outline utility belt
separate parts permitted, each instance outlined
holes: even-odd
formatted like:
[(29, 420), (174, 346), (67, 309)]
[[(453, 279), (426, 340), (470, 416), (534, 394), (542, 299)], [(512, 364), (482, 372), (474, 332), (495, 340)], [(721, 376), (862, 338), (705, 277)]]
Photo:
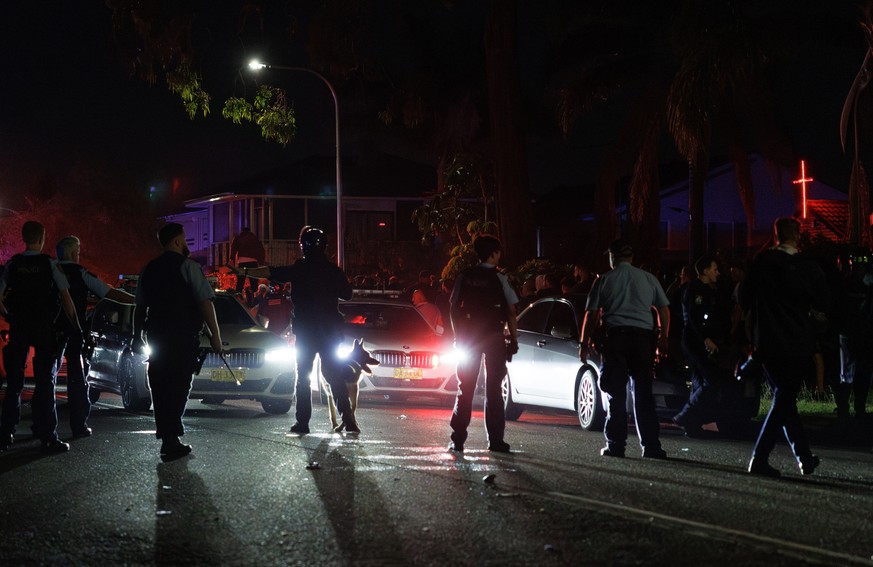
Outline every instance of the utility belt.
[(606, 339), (617, 336), (629, 336), (652, 337), (656, 336), (655, 330), (631, 326), (617, 326), (606, 329)]

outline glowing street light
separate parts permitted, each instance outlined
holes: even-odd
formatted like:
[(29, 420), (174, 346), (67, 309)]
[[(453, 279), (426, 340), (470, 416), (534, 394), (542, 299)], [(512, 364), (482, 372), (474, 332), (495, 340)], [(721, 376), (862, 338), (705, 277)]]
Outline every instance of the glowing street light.
[(282, 66), (265, 64), (253, 59), (249, 64), (250, 70), (257, 71), (265, 68), (272, 69), (306, 72), (319, 78), (328, 88), (333, 98), (335, 114), (336, 172), (336, 187), (337, 261), (340, 268), (344, 270), (344, 256), (342, 224), (342, 194), (341, 171), (340, 128), (340, 121), (338, 100), (336, 92), (332, 84), (321, 74), (314, 70), (303, 67)]

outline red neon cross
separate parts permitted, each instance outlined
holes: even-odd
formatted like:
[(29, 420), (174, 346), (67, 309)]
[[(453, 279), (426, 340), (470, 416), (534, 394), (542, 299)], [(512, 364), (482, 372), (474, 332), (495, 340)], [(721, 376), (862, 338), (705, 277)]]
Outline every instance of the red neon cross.
[(802, 215), (803, 219), (807, 219), (807, 188), (806, 184), (813, 181), (813, 179), (806, 176), (805, 165), (805, 160), (801, 160), (800, 164), (801, 166), (801, 178), (793, 181), (794, 184), (800, 184), (802, 187)]

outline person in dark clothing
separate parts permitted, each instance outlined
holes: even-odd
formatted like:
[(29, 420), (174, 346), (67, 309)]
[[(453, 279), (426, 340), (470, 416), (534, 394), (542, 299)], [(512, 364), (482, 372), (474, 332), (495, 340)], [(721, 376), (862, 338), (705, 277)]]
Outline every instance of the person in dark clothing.
[[(105, 297), (117, 302), (129, 304), (134, 303), (134, 296), (120, 289), (111, 288), (92, 273), (79, 264), (81, 247), (81, 242), (77, 237), (71, 235), (61, 239), (56, 246), (58, 265), (65, 275), (70, 285), (69, 293), (75, 307), (78, 319), (86, 336), (89, 330), (86, 315), (87, 301), (89, 292), (101, 299)], [(93, 430), (87, 425), (91, 407), (87, 378), (89, 367), (88, 359), (83, 356), (83, 342), (75, 339), (75, 334), (66, 329), (60, 341), (55, 368), (59, 368), (63, 358), (67, 360), (67, 394), (70, 411), (70, 425), (74, 437), (86, 437), (91, 435)]]
[(681, 300), (683, 322), (682, 345), (683, 351), (692, 371), (692, 387), (688, 402), (672, 420), (684, 429), (687, 436), (696, 437), (702, 435), (702, 424), (707, 422), (707, 418), (715, 415), (719, 391), (731, 380), (736, 361), (736, 352), (730, 340), (731, 326), (731, 303), (717, 287), (718, 265), (713, 256), (705, 255), (694, 264), (697, 277), (684, 288)]
[[(665, 459), (666, 455), (659, 440), (659, 425), (652, 388), (653, 372), (656, 344), (663, 352), (667, 347), (670, 318), (667, 298), (658, 280), (651, 274), (633, 266), (633, 247), (629, 242), (620, 239), (613, 242), (608, 249), (610, 265), (614, 268), (601, 276), (593, 285), (587, 301), (580, 342), (580, 359), (586, 364), (595, 333), (602, 324), (606, 331), (602, 355), (603, 371), (599, 381), (600, 390), (607, 396), (608, 409), (604, 432), (607, 444), (601, 451), (602, 456), (624, 458), (628, 432), (627, 391), (629, 375), (632, 381), (635, 423), (644, 458)], [(653, 307), (657, 310), (660, 326), (660, 336), (653, 329)]]
[(310, 432), (309, 423), (312, 414), (310, 383), (315, 357), (319, 354), (323, 374), (331, 389), (337, 410), (342, 418), (338, 431), (344, 429), (348, 432), (359, 434), (360, 430), (352, 411), (347, 387), (336, 352), (343, 339), (342, 328), (343, 320), (338, 308), (338, 299), (351, 299), (352, 287), (343, 271), (329, 260), (325, 254), (327, 240), (322, 230), (311, 226), (304, 226), (300, 233), (299, 240), (303, 257), (290, 266), (269, 268), (264, 266), (252, 269), (244, 269), (244, 275), (253, 274), (283, 283), (291, 283), (291, 301), (293, 305), (292, 329), (296, 339), (297, 372), (296, 383), (296, 421), (291, 429), (292, 433), (305, 434)]
[(35, 387), (32, 401), (33, 435), (41, 440), (43, 452), (57, 453), (69, 450), (70, 446), (58, 438), (55, 398), (55, 378), (53, 366), (57, 349), (57, 331), (62, 324), (59, 313), (62, 309), (68, 319), (67, 327), (71, 330), (69, 340), (82, 343), (83, 335), (69, 291), (69, 284), (53, 259), (42, 253), (46, 235), (44, 225), (35, 221), (25, 221), (21, 233), (27, 250), (10, 259), (0, 277), (0, 314), (9, 320), (9, 342), (3, 350), (4, 363), (7, 373), (7, 381), (0, 420), (0, 451), (6, 451), (13, 442), (15, 432), (20, 420), (21, 393), (24, 385), (24, 370), (30, 346), (34, 349), (33, 364)]
[(873, 293), (873, 274), (870, 269), (870, 257), (867, 253), (853, 254), (846, 258), (847, 273), (841, 282), (835, 302), (835, 321), (839, 334), (839, 344), (841, 368), (840, 381), (834, 396), (837, 408), (837, 414), (842, 424), (847, 425), (850, 419), (849, 402), (852, 393), (854, 393), (854, 410), (856, 422), (863, 423), (868, 421), (866, 405), (873, 375)]
[(591, 273), (591, 271), (582, 263), (576, 263), (573, 267), (573, 276), (575, 283), (569, 292), (571, 294), (588, 294), (596, 279), (596, 275)]
[(418, 275), (418, 281), (404, 289), (399, 298), (401, 301), (412, 302), (412, 296), (415, 290), (421, 289), (424, 292), (428, 302), (434, 303), (436, 291), (431, 284), (431, 280), (432, 272), (428, 270), (421, 270)]
[(811, 451), (797, 409), (797, 395), (804, 378), (814, 370), (815, 331), (811, 311), (827, 312), (830, 305), (829, 291), (821, 268), (798, 253), (797, 247), (800, 236), (800, 223), (794, 218), (779, 218), (774, 223), (776, 246), (757, 255), (737, 295), (742, 308), (750, 311), (752, 343), (755, 350), (753, 356), (763, 364), (766, 377), (773, 391), (773, 402), (759, 434), (748, 469), (751, 474), (773, 477), (780, 477), (780, 471), (769, 464), (768, 459), (775, 445), (777, 435), (783, 431), (803, 475), (812, 474), (821, 462)]
[[(456, 279), (450, 300), (450, 317), (456, 343), (465, 352), (465, 359), (457, 364), (458, 391), (450, 424), (452, 429), (450, 451), (463, 452), (471, 416), (473, 399), (483, 354), (485, 358), (485, 422), (489, 451), (508, 453), (511, 446), (504, 440), (505, 418), (501, 387), (506, 371), (507, 356), (516, 353), (518, 348), (515, 306), (519, 299), (505, 276), (496, 269), (503, 253), (499, 239), (483, 233), (474, 239), (473, 246), (481, 264), (462, 271)], [(509, 329), (509, 347), (504, 334), (504, 325)]]
[(147, 343), (150, 350), (147, 372), (152, 395), (157, 438), (162, 440), (160, 452), (162, 460), (169, 460), (185, 456), (191, 452), (191, 445), (183, 444), (179, 439), (184, 433), (183, 416), (190, 391), (199, 347), (199, 336), (205, 322), (208, 330), (211, 348), (217, 353), (221, 351), (222, 343), (213, 302), (214, 293), (203, 274), (200, 265), (188, 258), (190, 254), (182, 224), (168, 223), (157, 234), (164, 253), (147, 264), (140, 275), (136, 292), (136, 307), (134, 319), (134, 349), (141, 352)]
[[(265, 259), (266, 253), (263, 245), (254, 233), (247, 227), (242, 227), (241, 231), (233, 240), (231, 244), (230, 255), (237, 268), (253, 268), (265, 264)], [(244, 289), (246, 277), (237, 275), (236, 292), (241, 293)], [(258, 283), (257, 278), (249, 278), (250, 287), (254, 289)]]

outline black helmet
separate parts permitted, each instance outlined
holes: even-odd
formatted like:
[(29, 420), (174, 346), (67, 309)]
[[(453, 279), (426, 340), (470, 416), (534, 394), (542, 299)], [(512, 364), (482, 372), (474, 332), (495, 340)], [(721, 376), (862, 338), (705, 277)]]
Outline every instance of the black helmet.
[(301, 231), (299, 237), (299, 243), (304, 257), (308, 257), (314, 252), (324, 254), (327, 242), (326, 237), (323, 231), (317, 228), (310, 226), (304, 226)]

